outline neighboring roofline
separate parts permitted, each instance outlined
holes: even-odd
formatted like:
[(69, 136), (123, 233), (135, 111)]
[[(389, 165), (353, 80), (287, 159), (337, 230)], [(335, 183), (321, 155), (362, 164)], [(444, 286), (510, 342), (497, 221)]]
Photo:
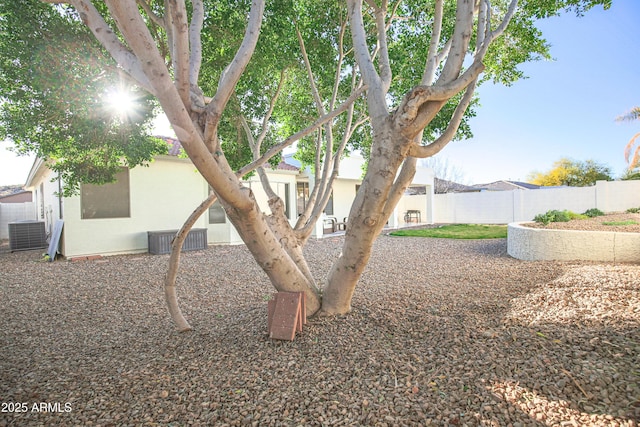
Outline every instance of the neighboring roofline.
[[(482, 191), (507, 191), (519, 189), (520, 190), (533, 190), (541, 188), (541, 187), (537, 185), (519, 181), (502, 180), (498, 180), (489, 183), (477, 184), (472, 185), (471, 187), (478, 189)], [(510, 187), (510, 190), (504, 189), (496, 189), (494, 188), (499, 185), (501, 185)]]
[(536, 184), (532, 184), (524, 182), (518, 181), (502, 180), (502, 181), (510, 184), (522, 189), (530, 190), (531, 189), (536, 189), (540, 187)]
[(26, 190), (22, 189), (22, 190), (17, 192), (0, 196), (0, 200), (7, 198), (12, 197), (26, 193), (28, 193), (32, 194), (33, 192), (29, 190)]

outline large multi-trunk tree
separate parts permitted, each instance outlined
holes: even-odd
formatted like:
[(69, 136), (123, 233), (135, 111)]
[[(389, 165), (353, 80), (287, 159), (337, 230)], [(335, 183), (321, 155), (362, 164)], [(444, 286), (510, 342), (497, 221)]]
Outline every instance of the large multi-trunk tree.
[[(414, 175), (417, 159), (432, 157), (460, 133), (468, 132), (464, 121), (482, 76), (508, 84), (521, 76), (517, 64), (547, 55), (547, 47), (533, 21), (569, 8), (581, 13), (595, 4), (607, 4), (607, 0), (487, 0), (413, 0), (279, 1), (252, 0), (250, 4), (199, 0), (104, 0), (70, 0), (78, 16), (117, 64), (121, 72), (156, 99), (169, 120), (187, 155), (212, 188), (213, 194), (190, 218), (190, 223), (216, 196), (246, 245), (277, 291), (304, 291), (309, 314), (320, 313), (332, 315), (347, 313), (358, 281), (370, 257), (373, 244)], [(313, 277), (301, 250), (327, 202), (341, 158), (352, 146), (367, 154), (367, 170), (350, 211), (343, 247), (323, 284)], [(308, 208), (292, 226), (285, 216), (283, 201), (271, 190), (263, 169), (267, 163), (297, 141), (301, 157), (314, 166), (316, 181)], [(270, 212), (263, 212), (241, 177), (256, 170), (269, 197)], [(189, 327), (175, 304), (175, 292), (169, 292), (174, 317), (183, 330)]]

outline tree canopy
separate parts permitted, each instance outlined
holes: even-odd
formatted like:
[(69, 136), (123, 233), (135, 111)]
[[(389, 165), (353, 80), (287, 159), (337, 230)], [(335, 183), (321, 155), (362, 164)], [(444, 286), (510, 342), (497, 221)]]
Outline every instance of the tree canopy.
[[(166, 145), (160, 141), (150, 137), (150, 121), (154, 115), (154, 101), (148, 94), (138, 89), (131, 80), (123, 77), (122, 73), (81, 22), (72, 8), (45, 4), (39, 1), (16, 2), (3, 0), (0, 4), (0, 110), (0, 137), (12, 139), (17, 153), (32, 153), (49, 160), (50, 167), (59, 173), (63, 180), (66, 194), (73, 194), (81, 182), (100, 184), (112, 181), (114, 175), (122, 165), (133, 167), (150, 161), (154, 155), (166, 152)], [(127, 111), (117, 109), (122, 107), (109, 102), (109, 97), (120, 92), (127, 93), (133, 98), (134, 108)]]
[(561, 186), (561, 185), (581, 187), (595, 185), (596, 181), (601, 180), (609, 181), (613, 179), (612, 176), (611, 168), (593, 160), (579, 161), (566, 158), (562, 158), (554, 163), (551, 169), (546, 172), (534, 172), (528, 177), (528, 181), (534, 184), (544, 186)]
[[(524, 76), (518, 65), (549, 56), (548, 46), (535, 21), (567, 10), (582, 14), (595, 5), (609, 6), (611, 0), (345, 0), (290, 0), (222, 2), (210, 0), (172, 1), (146, 0), (68, 0), (73, 9), (58, 5), (59, 0), (45, 0), (56, 5), (32, 6), (42, 14), (26, 18), (7, 0), (3, 0), (4, 26), (10, 31), (10, 23), (17, 18), (27, 40), (58, 40), (63, 51), (79, 56), (62, 68), (64, 79), (46, 79), (48, 86), (40, 87), (32, 72), (38, 68), (38, 58), (19, 49), (13, 53), (9, 35), (0, 48), (9, 52), (2, 72), (9, 75), (12, 61), (18, 64), (17, 82), (3, 76), (2, 95), (13, 114), (40, 112), (30, 120), (18, 119), (14, 128), (9, 115), (0, 116), (5, 132), (25, 150), (33, 149), (63, 165), (71, 152), (81, 160), (86, 152), (90, 163), (117, 164), (123, 157), (130, 166), (143, 162), (154, 154), (153, 140), (143, 138), (151, 100), (162, 108), (189, 158), (217, 196), (232, 224), (276, 289), (306, 293), (309, 313), (339, 314), (349, 312), (355, 287), (367, 263), (374, 243), (414, 176), (418, 159), (436, 156), (450, 141), (471, 135), (467, 120), (474, 112), (476, 87), (489, 79), (507, 85)], [(369, 163), (351, 208), (342, 251), (321, 285), (314, 278), (301, 251), (329, 199), (341, 159), (356, 148), (364, 153)], [(308, 206), (293, 225), (285, 214), (283, 202), (271, 188), (264, 169), (286, 148), (297, 145), (297, 157), (314, 168), (315, 178)], [(106, 83), (135, 82), (144, 103), (140, 120), (115, 121), (102, 114), (99, 99)], [(268, 213), (261, 210), (251, 190), (243, 184), (242, 176), (257, 171), (269, 200)], [(89, 134), (89, 119), (98, 122), (99, 137)], [(78, 40), (85, 40), (89, 51), (73, 50)], [(42, 24), (39, 35), (32, 38), (27, 29)], [(82, 22), (98, 42), (92, 42), (78, 23)], [(51, 108), (56, 112), (52, 121), (44, 112)], [(60, 151), (42, 149), (47, 141)], [(149, 141), (147, 149), (133, 141)], [(39, 138), (43, 129), (52, 136)], [(82, 90), (69, 84), (80, 81)], [(67, 134), (52, 133), (66, 127)], [(70, 99), (79, 101), (67, 108)], [(91, 165), (85, 177), (92, 177)]]

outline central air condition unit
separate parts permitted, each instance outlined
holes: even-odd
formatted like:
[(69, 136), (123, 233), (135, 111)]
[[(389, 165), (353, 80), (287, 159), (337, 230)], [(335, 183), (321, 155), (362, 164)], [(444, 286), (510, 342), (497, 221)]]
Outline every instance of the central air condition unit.
[(45, 223), (41, 221), (17, 221), (8, 224), (10, 251), (30, 250), (43, 248), (47, 247)]
[[(167, 254), (171, 252), (171, 243), (178, 230), (168, 230), (164, 231), (151, 231), (147, 232), (148, 236), (148, 251), (152, 254)], [(183, 243), (182, 251), (188, 251), (206, 249), (207, 247), (207, 228), (202, 228), (200, 229), (192, 229)]]

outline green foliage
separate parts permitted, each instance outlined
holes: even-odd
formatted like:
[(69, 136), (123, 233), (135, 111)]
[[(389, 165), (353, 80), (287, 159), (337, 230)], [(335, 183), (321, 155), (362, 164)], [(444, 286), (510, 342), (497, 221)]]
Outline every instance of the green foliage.
[[(80, 182), (107, 183), (122, 164), (132, 167), (150, 161), (155, 154), (163, 153), (166, 147), (161, 141), (147, 137), (149, 120), (153, 115), (153, 100), (138, 93), (139, 110), (136, 115), (123, 118), (104, 108), (102, 97), (109, 87), (122, 84), (113, 61), (96, 42), (72, 9), (35, 0), (22, 1), (0, 0), (0, 96), (3, 100), (0, 110), (0, 137), (12, 138), (19, 153), (31, 152), (51, 160), (54, 169), (61, 174), (71, 193)], [(262, 146), (262, 152), (307, 126), (319, 116), (299, 47), (296, 29), (301, 32), (324, 110), (328, 111), (350, 95), (353, 83), (361, 79), (352, 50), (345, 1), (275, 0), (268, 2), (256, 50), (240, 81), (218, 128), (223, 150), (232, 168), (237, 169), (251, 160), (250, 138), (240, 120), (242, 116), (250, 126), (253, 137), (264, 131), (267, 136)], [(484, 62), (486, 68), (483, 81), (490, 80), (508, 85), (525, 75), (517, 68), (523, 63), (549, 57), (548, 45), (536, 26), (536, 20), (568, 10), (581, 14), (595, 5), (609, 6), (611, 0), (521, 0), (521, 6), (504, 35), (489, 51)], [(420, 83), (430, 40), (434, 12), (432, 3), (415, 0), (404, 0), (396, 11), (388, 32), (389, 54), (393, 77), (388, 97), (390, 108), (394, 108), (408, 91)], [(249, 0), (236, 2), (205, 2), (205, 19), (202, 33), (203, 57), (199, 86), (208, 95), (215, 93), (220, 76), (235, 54), (244, 34)], [(317, 133), (299, 141), (296, 157), (306, 165), (313, 164), (317, 150), (315, 142), (319, 137), (326, 148), (331, 140), (339, 141), (346, 133), (345, 115), (341, 115)], [(423, 144), (431, 143), (446, 129), (460, 98), (460, 93), (446, 103), (424, 131)], [(366, 159), (372, 140), (370, 128), (366, 123), (349, 136), (347, 152), (361, 149)], [(442, 37), (449, 37), (454, 29), (456, 1), (446, 0)], [(453, 139), (464, 139), (473, 136), (468, 120), (475, 115), (476, 99), (468, 109)], [(494, 28), (504, 14), (508, 1), (497, 1), (491, 6)], [(158, 50), (167, 53), (166, 41), (162, 41), (163, 30), (148, 19), (150, 32), (158, 37)], [(263, 122), (282, 76), (283, 90), (269, 121)], [(367, 118), (366, 101), (363, 97), (354, 104), (355, 120)], [(372, 47), (376, 38), (371, 14), (365, 14), (365, 24)], [(148, 2), (161, 15), (160, 2)], [(469, 49), (475, 49), (474, 34)]]
[(640, 207), (638, 208), (630, 208), (625, 211), (628, 213), (639, 213), (640, 211)]
[(565, 158), (562, 158), (554, 163), (552, 168), (547, 173), (534, 172), (529, 175), (528, 181), (534, 184), (544, 186), (559, 186), (563, 185), (580, 187), (593, 185), (599, 180), (611, 181), (613, 179), (610, 167), (603, 165), (593, 160), (577, 161)]
[(466, 224), (456, 224), (452, 225), (442, 226), (437, 228), (397, 230), (390, 233), (391, 235), (396, 236), (428, 237), (439, 238), (464, 239), (478, 239), (507, 238), (507, 226), (503, 225), (488, 225)]
[(572, 220), (579, 219), (577, 220), (584, 219), (588, 219), (589, 217), (588, 215), (584, 214), (580, 214), (569, 211), (569, 216), (571, 221)]
[(612, 226), (617, 226), (634, 225), (638, 224), (638, 222), (634, 220), (627, 220), (623, 221), (606, 221), (602, 222), (603, 225)]
[(136, 98), (137, 108), (126, 116), (109, 108), (106, 99), (108, 93), (118, 87), (124, 87), (113, 60), (102, 51), (93, 37), (71, 9), (44, 3), (38, 0), (18, 2), (1, 0), (0, 7), (0, 96), (3, 101), (0, 105), (0, 137), (12, 139), (18, 154), (33, 153), (48, 160), (49, 166), (61, 176), (65, 185), (64, 194), (73, 194), (82, 182), (100, 184), (112, 181), (120, 166), (125, 165), (131, 167), (150, 161), (154, 154), (166, 152), (166, 144), (157, 139), (148, 137), (150, 121), (154, 114), (154, 104), (151, 98), (141, 92), (131, 91)]
[(622, 176), (621, 175), (620, 180), (640, 180), (640, 167), (632, 169), (626, 169)]
[(579, 16), (581, 16), (590, 9), (601, 4), (605, 9), (609, 9), (612, 2), (611, 0), (526, 0), (521, 2), (522, 7), (525, 9), (527, 14), (537, 19), (540, 19), (558, 15), (563, 11), (572, 12)]
[(592, 208), (587, 210), (582, 214), (590, 218), (601, 216), (605, 215), (606, 214), (602, 211), (596, 208)]
[(550, 210), (545, 213), (534, 216), (534, 221), (546, 225), (552, 222), (567, 222), (573, 219), (584, 219), (589, 216), (578, 214), (568, 210)]

